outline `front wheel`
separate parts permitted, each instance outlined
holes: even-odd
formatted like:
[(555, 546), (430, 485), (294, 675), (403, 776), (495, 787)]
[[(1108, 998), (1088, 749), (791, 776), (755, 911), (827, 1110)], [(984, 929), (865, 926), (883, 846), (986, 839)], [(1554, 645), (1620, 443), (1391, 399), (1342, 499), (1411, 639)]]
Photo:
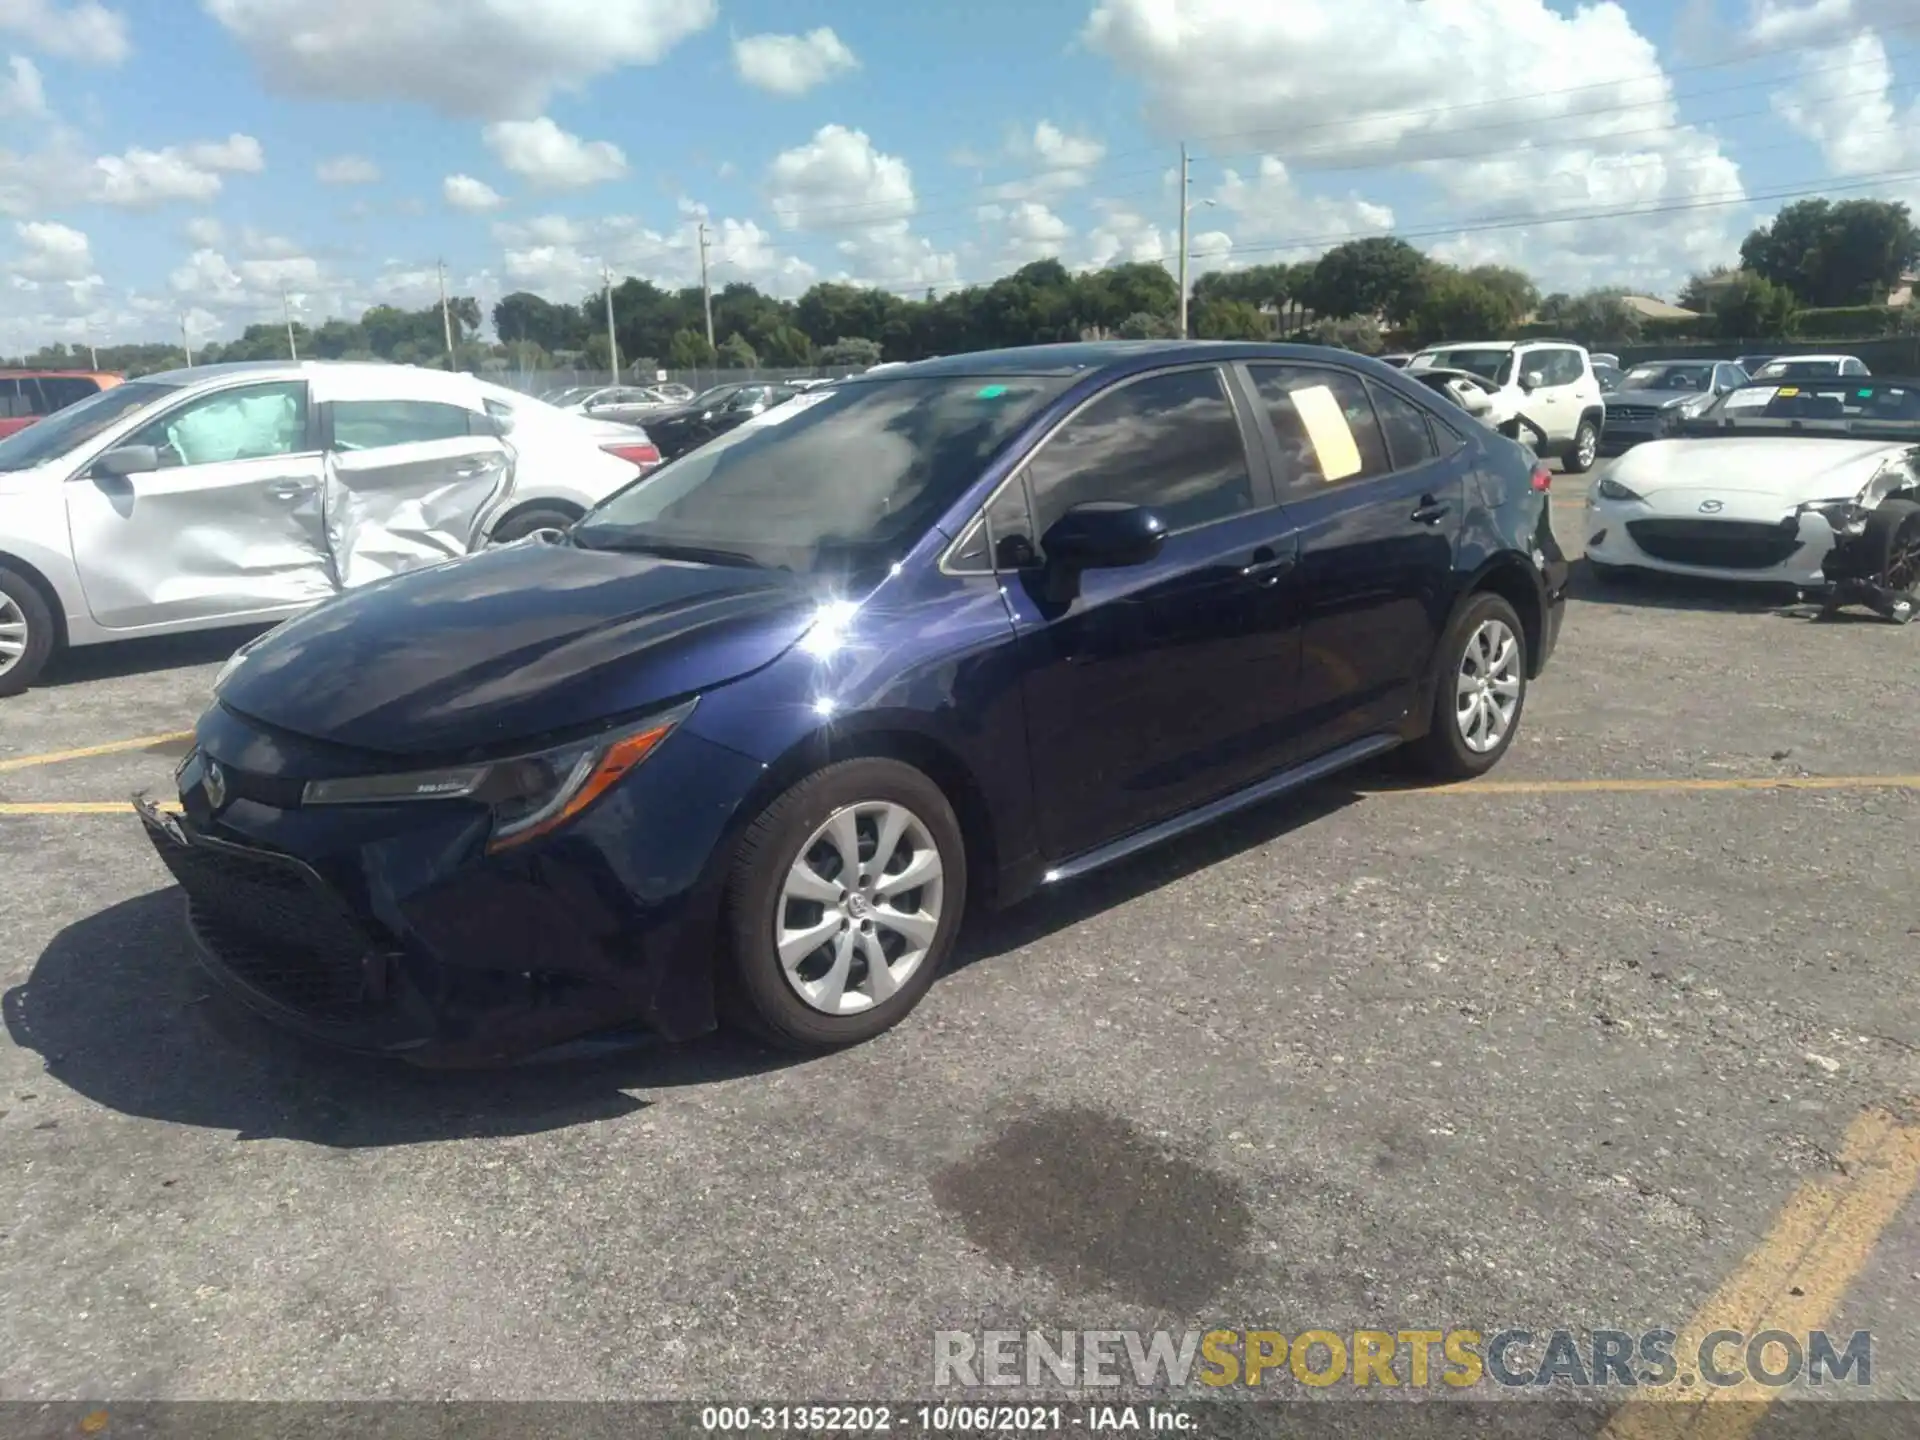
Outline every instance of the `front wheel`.
[(1599, 430), (1592, 420), (1582, 420), (1577, 428), (1571, 449), (1562, 463), (1566, 474), (1584, 474), (1591, 470), (1597, 461), (1599, 442)]
[(23, 576), (12, 570), (0, 566), (0, 698), (24, 693), (34, 682), (54, 651), (55, 631), (52, 613), (38, 589)]
[(577, 513), (557, 508), (536, 508), (517, 513), (506, 518), (497, 528), (490, 539), (497, 546), (514, 543), (541, 530), (568, 530), (581, 518)]
[(748, 827), (735, 860), (726, 898), (725, 937), (734, 985), (732, 1016), (775, 1046), (804, 1051), (832, 1049), (870, 1039), (902, 1020), (923, 997), (957, 936), (967, 896), (967, 858), (959, 824), (943, 791), (922, 772), (892, 759), (863, 758), (827, 766), (780, 796)]
[(1444, 642), (1429, 731), (1415, 745), (1414, 758), (1423, 772), (1438, 780), (1464, 780), (1484, 774), (1497, 764), (1516, 736), (1525, 702), (1528, 664), (1524, 629), (1512, 606), (1498, 594), (1484, 592), (1474, 595), (1452, 625)]

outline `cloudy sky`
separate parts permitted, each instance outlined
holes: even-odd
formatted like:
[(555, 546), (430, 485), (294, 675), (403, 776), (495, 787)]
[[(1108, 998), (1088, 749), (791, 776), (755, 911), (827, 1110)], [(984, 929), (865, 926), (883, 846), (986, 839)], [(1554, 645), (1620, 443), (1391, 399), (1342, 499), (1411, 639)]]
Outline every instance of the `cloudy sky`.
[(1668, 292), (1690, 271), (1731, 258), (1744, 231), (1799, 193), (1920, 198), (1920, 0), (920, 0), (0, 0), (0, 352), (59, 338), (108, 342), (178, 335), (183, 314), (196, 341), (279, 315), (286, 292), (302, 318), (432, 300), (442, 259), (455, 289), (490, 301), (515, 288), (576, 300), (607, 266), (675, 286), (698, 278), (697, 224), (708, 223), (715, 285), (739, 278), (790, 295), (821, 278), (849, 278), (917, 295), (1055, 254), (1075, 268), (1174, 254), (1179, 141), (1193, 151), (1193, 250), (1198, 268), (1304, 257), (1344, 239), (1391, 230), (1451, 259), (1518, 262), (1553, 289), (1609, 282)]

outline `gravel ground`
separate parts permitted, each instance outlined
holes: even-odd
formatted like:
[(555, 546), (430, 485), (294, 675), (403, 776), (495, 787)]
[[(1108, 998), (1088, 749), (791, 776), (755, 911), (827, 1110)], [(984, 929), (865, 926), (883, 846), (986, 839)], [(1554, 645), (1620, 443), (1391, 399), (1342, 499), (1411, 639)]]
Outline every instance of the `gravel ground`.
[[(1015, 1328), (1678, 1327), (1754, 1248), (1798, 1185), (1841, 1175), (1841, 1135), (1860, 1112), (1920, 1095), (1914, 868), (1920, 789), (1569, 788), (1563, 781), (1908, 776), (1920, 771), (1913, 629), (1838, 623), (1711, 590), (1650, 584), (1576, 596), (1558, 654), (1490, 791), (1398, 792), (1374, 773), (1217, 828), (983, 925), (910, 1022), (854, 1052), (797, 1064), (734, 1041), (493, 1075), (431, 1075), (312, 1052), (209, 997), (188, 959), (173, 891), (129, 816), (0, 814), (0, 977), (7, 1021), (0, 1070), (0, 1398), (852, 1398), (931, 1394), (933, 1330)], [(115, 801), (140, 784), (164, 789), (177, 744), (9, 770), (5, 760), (187, 727), (232, 636), (84, 654), (3, 712), (0, 802)], [(1874, 1330), (1875, 1394), (1920, 1398), (1920, 1211), (1913, 1201), (1877, 1236), (1828, 1328)], [(1565, 482), (1555, 512), (1576, 549), (1579, 484)]]

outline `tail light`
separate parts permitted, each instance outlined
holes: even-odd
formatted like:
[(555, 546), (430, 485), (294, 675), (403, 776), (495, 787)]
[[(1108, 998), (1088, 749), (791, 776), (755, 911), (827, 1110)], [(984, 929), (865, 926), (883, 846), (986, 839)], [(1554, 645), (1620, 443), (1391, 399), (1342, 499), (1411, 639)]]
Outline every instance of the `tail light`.
[(1531, 475), (1531, 489), (1535, 492), (1550, 492), (1552, 481), (1552, 473), (1544, 463), (1536, 463)]
[(635, 443), (622, 442), (604, 445), (603, 450), (640, 468), (646, 468), (660, 463), (662, 457), (658, 447), (650, 441)]

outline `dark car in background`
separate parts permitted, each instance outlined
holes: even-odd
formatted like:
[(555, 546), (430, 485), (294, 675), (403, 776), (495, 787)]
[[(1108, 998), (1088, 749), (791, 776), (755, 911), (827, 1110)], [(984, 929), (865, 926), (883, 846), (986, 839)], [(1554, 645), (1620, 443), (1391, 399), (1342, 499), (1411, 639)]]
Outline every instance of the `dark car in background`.
[(0, 369), (0, 438), (16, 433), (39, 420), (122, 383), (124, 377), (116, 373), (56, 371), (20, 369)]
[(798, 391), (781, 384), (758, 382), (736, 382), (713, 387), (680, 405), (648, 411), (644, 422), (648, 433), (666, 459), (672, 459), (691, 450), (792, 398)]
[(1398, 747), (1443, 780), (1484, 774), (1507, 750), (1561, 626), (1568, 567), (1549, 526), (1550, 475), (1530, 454), (1391, 368), (1341, 350), (1262, 344), (1142, 342), (1049, 346), (957, 356), (845, 381), (734, 429), (600, 504), (575, 527), (362, 588), (272, 631), (229, 661), (178, 774), (180, 815), (139, 802), (153, 845), (181, 883), (207, 968), (254, 1006), (313, 1037), (429, 1064), (489, 1063), (622, 1026), (685, 1040), (728, 1016), (780, 1046), (811, 1050), (862, 1041), (901, 1020), (925, 993), (969, 911), (1007, 905)]
[(1721, 397), (1747, 383), (1747, 373), (1733, 362), (1706, 360), (1654, 360), (1631, 366), (1605, 395), (1605, 417), (1601, 445), (1604, 454), (1621, 454), (1635, 445), (1670, 435), (1679, 423), (1702, 414)]

